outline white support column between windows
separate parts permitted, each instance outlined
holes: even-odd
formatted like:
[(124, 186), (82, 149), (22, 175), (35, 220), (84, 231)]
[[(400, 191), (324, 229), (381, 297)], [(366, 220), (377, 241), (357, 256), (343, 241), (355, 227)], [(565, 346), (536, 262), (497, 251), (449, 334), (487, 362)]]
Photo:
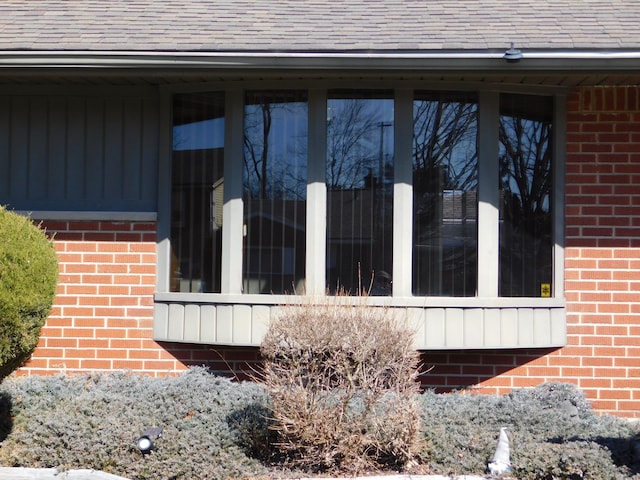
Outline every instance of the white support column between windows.
[(394, 138), (394, 211), (393, 234), (393, 262), (392, 291), (394, 297), (410, 297), (412, 293), (413, 221), (413, 191), (412, 184), (413, 173), (412, 150), (413, 128), (413, 95), (412, 90), (396, 90), (394, 112)]
[(498, 187), (499, 181), (499, 93), (488, 91), (479, 93), (478, 144), (479, 165), (478, 180), (478, 286), (478, 297), (498, 298), (499, 274), (499, 191)]
[(554, 245), (553, 250), (553, 282), (552, 295), (557, 298), (564, 298), (564, 246), (565, 242), (564, 223), (565, 201), (564, 191), (565, 179), (566, 113), (566, 95), (558, 94), (554, 96), (553, 141), (553, 156), (552, 177), (553, 181), (552, 192), (553, 232)]
[(230, 294), (238, 294), (242, 292), (242, 252), (244, 226), (243, 221), (243, 130), (243, 92), (239, 88), (226, 91), (225, 104), (226, 125), (225, 130), (224, 166), (224, 191), (222, 252), (221, 293)]
[(305, 289), (307, 295), (324, 295), (326, 288), (326, 213), (327, 201), (326, 178), (326, 137), (327, 99), (326, 90), (311, 89), (309, 93), (308, 102), (308, 151), (306, 231), (306, 276)]
[(171, 266), (171, 247), (170, 243), (171, 227), (171, 189), (173, 137), (173, 131), (171, 122), (172, 114), (172, 95), (166, 91), (163, 91), (160, 98), (160, 111), (167, 114), (160, 115), (159, 126), (160, 131), (159, 140), (159, 156), (158, 185), (163, 186), (168, 185), (168, 188), (158, 188), (158, 204), (159, 220), (157, 226), (158, 245), (157, 250), (157, 292), (170, 292)]

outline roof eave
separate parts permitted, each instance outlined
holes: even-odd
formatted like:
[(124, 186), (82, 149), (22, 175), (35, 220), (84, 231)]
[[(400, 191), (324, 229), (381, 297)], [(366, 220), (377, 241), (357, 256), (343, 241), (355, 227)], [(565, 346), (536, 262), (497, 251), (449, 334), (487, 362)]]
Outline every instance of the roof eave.
[(486, 51), (373, 52), (182, 52), (160, 51), (48, 51), (17, 50), (0, 52), (0, 69), (22, 68), (109, 69), (260, 69), (281, 69), (294, 70), (298, 69), (375, 70), (379, 69), (396, 70), (519, 71), (640, 71), (640, 50), (601, 51), (577, 50), (547, 51), (523, 50), (522, 59), (516, 62), (507, 62), (504, 58), (504, 52)]

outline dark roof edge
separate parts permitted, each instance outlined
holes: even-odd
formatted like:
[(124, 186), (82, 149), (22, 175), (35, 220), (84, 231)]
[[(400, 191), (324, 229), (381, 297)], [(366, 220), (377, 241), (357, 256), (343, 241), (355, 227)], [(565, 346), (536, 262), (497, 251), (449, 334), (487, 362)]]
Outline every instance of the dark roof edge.
[(24, 50), (0, 51), (0, 69), (11, 68), (55, 68), (144, 69), (149, 68), (178, 69), (313, 69), (366, 70), (370, 69), (413, 70), (521, 70), (525, 71), (570, 70), (599, 70), (614, 71), (629, 70), (640, 71), (640, 50), (523, 50), (521, 59), (516, 62), (507, 62), (504, 58), (505, 52), (486, 51), (370, 52), (190, 52), (156, 51), (42, 51)]

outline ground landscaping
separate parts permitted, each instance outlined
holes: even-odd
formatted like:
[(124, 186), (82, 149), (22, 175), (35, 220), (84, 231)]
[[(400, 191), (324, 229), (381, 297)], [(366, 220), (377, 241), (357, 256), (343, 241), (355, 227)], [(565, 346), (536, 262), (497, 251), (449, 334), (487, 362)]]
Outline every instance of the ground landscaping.
[[(122, 372), (71, 376), (39, 377), (8, 377), (0, 387), (1, 439), (0, 464), (6, 466), (45, 467), (96, 469), (133, 479), (185, 479), (274, 478), (309, 476), (324, 473), (320, 471), (292, 471), (286, 457), (272, 446), (278, 437), (269, 427), (270, 398), (263, 386), (252, 382), (241, 383), (211, 375), (205, 368), (196, 368), (176, 377), (155, 378)], [(409, 466), (411, 472), (447, 475), (484, 474), (495, 449), (500, 427), (508, 427), (512, 467), (509, 478), (536, 479), (619, 479), (640, 478), (640, 465), (638, 455), (638, 426), (623, 419), (595, 414), (580, 391), (567, 384), (544, 384), (537, 388), (519, 391), (503, 397), (480, 396), (458, 393), (444, 395), (426, 392), (417, 395), (421, 424), (420, 463)], [(142, 454), (136, 444), (138, 437), (150, 427), (162, 427), (162, 434), (149, 454)]]

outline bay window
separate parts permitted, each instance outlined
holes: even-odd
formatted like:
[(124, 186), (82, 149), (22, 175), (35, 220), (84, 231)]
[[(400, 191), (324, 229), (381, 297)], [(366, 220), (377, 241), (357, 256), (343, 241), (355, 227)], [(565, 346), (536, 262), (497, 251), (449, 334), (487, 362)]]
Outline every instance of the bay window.
[(312, 284), (315, 292), (389, 297), (397, 306), (417, 304), (415, 299), (551, 298), (561, 293), (555, 280), (560, 222), (554, 214), (559, 188), (556, 180), (555, 105), (554, 95), (413, 89), (329, 88), (240, 89), (173, 94), (172, 128), (170, 262), (167, 292), (223, 295), (198, 298), (213, 302), (227, 295), (251, 296), (247, 303), (284, 294), (304, 295)]

